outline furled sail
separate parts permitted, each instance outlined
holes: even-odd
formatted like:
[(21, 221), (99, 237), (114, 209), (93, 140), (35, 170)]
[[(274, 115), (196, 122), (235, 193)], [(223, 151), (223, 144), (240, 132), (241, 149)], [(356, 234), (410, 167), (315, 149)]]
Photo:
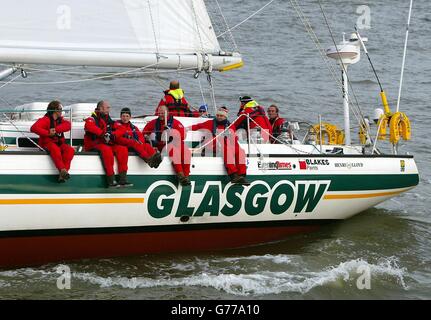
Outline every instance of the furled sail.
[(0, 62), (15, 63), (78, 65), (124, 67), (151, 67), (165, 69), (174, 69), (187, 68), (223, 70), (242, 64), (241, 56), (237, 53), (225, 54), (221, 49), (203, 0), (95, 0), (87, 1), (65, 0), (17, 0), (0, 2), (0, 10), (3, 14), (0, 20)]

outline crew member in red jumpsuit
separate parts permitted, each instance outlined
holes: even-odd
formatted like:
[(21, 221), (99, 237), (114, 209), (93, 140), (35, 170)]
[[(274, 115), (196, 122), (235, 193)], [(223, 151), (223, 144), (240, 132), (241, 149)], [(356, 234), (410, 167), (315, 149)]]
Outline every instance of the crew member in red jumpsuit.
[[(226, 107), (220, 107), (217, 111), (216, 118), (198, 124), (192, 125), (191, 129), (194, 131), (199, 130), (205, 130), (209, 135), (211, 139), (219, 135), (209, 146), (213, 148), (213, 152), (216, 153), (216, 150), (222, 150), (223, 157), (225, 166), (232, 183), (237, 184), (250, 185), (245, 179), (246, 173), (246, 159), (244, 151), (239, 145), (238, 138), (235, 134), (235, 127), (230, 125), (228, 118), (228, 111)], [(204, 144), (208, 143), (205, 139)]]
[(279, 115), (279, 108), (275, 105), (271, 105), (267, 110), (269, 121), (272, 127), (272, 136), (275, 138), (270, 138), (271, 143), (277, 143), (277, 140), (273, 139), (278, 137), (282, 132), (282, 128), (284, 123), (285, 123), (285, 119), (281, 118)]
[(130, 120), (131, 118), (131, 110), (128, 108), (123, 108), (120, 113), (121, 120), (115, 122), (114, 127), (115, 143), (125, 146), (131, 151), (136, 152), (149, 166), (153, 168), (157, 168), (161, 162), (162, 158), (160, 152), (156, 151), (150, 144), (146, 142), (142, 133)]
[[(109, 117), (110, 106), (108, 101), (100, 101), (92, 115), (85, 120), (84, 151), (99, 151), (106, 174), (108, 188), (116, 188), (122, 186), (126, 187), (132, 185), (127, 182), (128, 160), (128, 148), (124, 146), (115, 143), (115, 136), (113, 133), (113, 127), (114, 121)], [(118, 184), (115, 180), (114, 163), (114, 153), (118, 164), (119, 180)]]
[(269, 141), (272, 134), (272, 127), (267, 116), (263, 107), (258, 104), (255, 100), (248, 96), (245, 96), (240, 98), (241, 105), (238, 114), (238, 119), (234, 123), (237, 130), (241, 128), (242, 129), (248, 130), (248, 121), (247, 117), (251, 118), (249, 121), (250, 129), (260, 128), (263, 141)]
[(178, 180), (181, 185), (190, 185), (189, 174), (190, 176), (191, 152), (184, 142), (185, 136), (185, 127), (177, 120), (173, 116), (169, 116), (167, 107), (164, 105), (160, 105), (158, 112), (158, 118), (151, 121), (144, 127), (143, 134), (146, 136), (152, 136), (154, 133), (154, 139), (151, 138), (153, 145), (161, 152), (166, 147), (169, 156), (172, 162), (175, 173), (176, 172)]
[(198, 111), (192, 111), (188, 102), (184, 95), (184, 91), (180, 87), (179, 81), (175, 80), (170, 82), (169, 90), (164, 91), (164, 96), (159, 103), (158, 107), (156, 110), (155, 114), (158, 115), (158, 110), (161, 105), (165, 105), (168, 109), (169, 116), (192, 117), (199, 117), (200, 115)]
[(30, 130), (39, 136), (38, 144), (43, 148), (48, 151), (55, 165), (59, 172), (58, 182), (63, 183), (70, 178), (68, 171), (70, 170), (71, 162), (74, 156), (74, 149), (69, 145), (65, 141), (64, 133), (71, 130), (71, 123), (62, 117), (62, 110), (63, 108), (61, 102), (57, 101), (53, 101), (48, 104), (46, 115), (35, 122), (32, 126)]

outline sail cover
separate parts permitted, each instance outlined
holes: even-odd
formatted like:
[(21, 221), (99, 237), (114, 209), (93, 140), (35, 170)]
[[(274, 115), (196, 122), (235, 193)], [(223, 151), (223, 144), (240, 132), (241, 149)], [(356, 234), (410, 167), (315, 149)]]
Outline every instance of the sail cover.
[(166, 55), (166, 60), (171, 55), (193, 55), (205, 53), (217, 55), (221, 50), (203, 0), (93, 0), (89, 1), (73, 0), (13, 0), (15, 1), (0, 1), (0, 10), (3, 14), (0, 20), (0, 62), (29, 63), (78, 64), (115, 66), (117, 61), (118, 66), (126, 66), (129, 59), (131, 66), (154, 62), (154, 55)]

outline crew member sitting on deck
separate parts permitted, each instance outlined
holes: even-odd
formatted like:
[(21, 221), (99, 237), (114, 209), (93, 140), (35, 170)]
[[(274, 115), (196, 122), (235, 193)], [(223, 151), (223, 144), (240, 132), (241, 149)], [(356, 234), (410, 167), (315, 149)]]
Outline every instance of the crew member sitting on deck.
[(164, 91), (164, 98), (160, 102), (156, 110), (155, 114), (158, 115), (158, 109), (161, 105), (165, 105), (168, 108), (169, 116), (194, 117), (199, 117), (199, 113), (195, 111), (191, 111), (190, 106), (184, 95), (184, 91), (180, 87), (179, 81), (175, 80), (170, 82), (170, 86), (169, 90)]
[(135, 152), (152, 168), (157, 168), (160, 164), (162, 160), (161, 154), (153, 148), (150, 144), (146, 142), (143, 135), (139, 129), (134, 125), (130, 122), (131, 116), (131, 110), (128, 108), (123, 108), (120, 113), (121, 120), (115, 122), (114, 127), (115, 142), (120, 145), (126, 146), (130, 150)]
[[(108, 188), (112, 188), (132, 186), (131, 184), (127, 182), (128, 160), (128, 147), (114, 143), (115, 137), (113, 130), (114, 121), (109, 117), (110, 106), (108, 102), (103, 100), (98, 103), (96, 108), (92, 115), (85, 120), (84, 151), (97, 151), (100, 153), (102, 162), (105, 170)], [(114, 153), (118, 163), (119, 180), (118, 184), (115, 180), (114, 165)]]
[(282, 132), (282, 128), (284, 123), (285, 123), (285, 119), (281, 118), (279, 115), (279, 109), (276, 105), (272, 105), (268, 107), (267, 112), (270, 124), (271, 124), (272, 128), (272, 135), (271, 140), (270, 138), (271, 143), (277, 143), (277, 140), (273, 139), (278, 137)]
[(35, 122), (32, 126), (30, 130), (39, 136), (38, 144), (47, 151), (48, 151), (55, 165), (59, 172), (58, 182), (63, 183), (71, 177), (68, 172), (70, 168), (71, 162), (74, 156), (74, 149), (69, 145), (65, 141), (64, 133), (71, 130), (71, 123), (62, 117), (62, 104), (58, 101), (53, 101), (48, 104), (46, 115)]
[(161, 105), (158, 110), (158, 118), (151, 121), (146, 125), (143, 131), (143, 134), (148, 137), (152, 136), (154, 133), (154, 139), (152, 139), (153, 145), (161, 152), (163, 148), (167, 147), (167, 152), (171, 160), (179, 182), (182, 185), (190, 185), (189, 174), (190, 176), (191, 152), (184, 142), (185, 136), (185, 128), (179, 121), (168, 115), (168, 109), (166, 105)]
[[(236, 129), (243, 129), (248, 130), (248, 122), (250, 129), (256, 128), (262, 132), (261, 133), (262, 140), (266, 142), (269, 141), (270, 136), (272, 133), (272, 127), (266, 115), (264, 108), (259, 105), (255, 100), (248, 96), (243, 96), (245, 97), (240, 97), (240, 103), (241, 101), (240, 109), (238, 113), (238, 119), (234, 123)], [(250, 120), (247, 119), (249, 116)]]
[[(232, 183), (235, 184), (249, 185), (245, 178), (246, 174), (246, 159), (244, 151), (239, 145), (238, 138), (235, 134), (235, 127), (231, 126), (228, 117), (228, 111), (226, 107), (220, 107), (217, 111), (216, 118), (198, 124), (192, 125), (191, 129), (194, 131), (199, 130), (204, 130), (211, 133), (209, 136), (213, 139), (213, 143), (208, 146), (212, 146), (214, 155), (219, 150), (222, 152), (225, 166), (228, 174)], [(204, 144), (209, 142), (204, 141)], [(217, 136), (214, 140), (213, 138)]]

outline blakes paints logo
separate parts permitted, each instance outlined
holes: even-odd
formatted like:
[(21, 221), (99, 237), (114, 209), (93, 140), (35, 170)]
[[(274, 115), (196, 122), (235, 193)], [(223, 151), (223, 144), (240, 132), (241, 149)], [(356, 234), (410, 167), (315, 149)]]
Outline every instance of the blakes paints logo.
[(318, 170), (319, 168), (320, 167), (325, 166), (329, 166), (330, 164), (329, 160), (327, 159), (307, 159), (303, 160), (300, 160), (299, 162), (300, 170)]

